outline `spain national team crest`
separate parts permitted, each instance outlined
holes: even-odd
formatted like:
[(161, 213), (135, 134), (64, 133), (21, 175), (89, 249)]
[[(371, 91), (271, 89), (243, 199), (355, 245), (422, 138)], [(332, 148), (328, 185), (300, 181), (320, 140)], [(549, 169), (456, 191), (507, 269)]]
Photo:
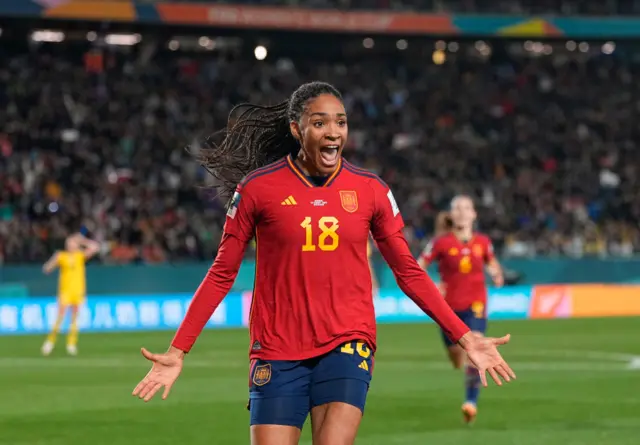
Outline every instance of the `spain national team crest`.
[(484, 318), (485, 314), (484, 312), (485, 310), (485, 306), (483, 302), (477, 301), (473, 303), (472, 302), (471, 309), (473, 313), (476, 318)]
[(267, 364), (261, 365), (255, 367), (252, 380), (256, 386), (262, 386), (268, 383), (271, 379), (272, 371), (271, 364)]
[(355, 191), (344, 191), (340, 191), (341, 204), (344, 210), (350, 213), (357, 211), (358, 207), (357, 195)]
[(473, 249), (473, 254), (477, 257), (482, 257), (484, 252), (482, 246), (477, 244), (473, 246), (472, 251)]

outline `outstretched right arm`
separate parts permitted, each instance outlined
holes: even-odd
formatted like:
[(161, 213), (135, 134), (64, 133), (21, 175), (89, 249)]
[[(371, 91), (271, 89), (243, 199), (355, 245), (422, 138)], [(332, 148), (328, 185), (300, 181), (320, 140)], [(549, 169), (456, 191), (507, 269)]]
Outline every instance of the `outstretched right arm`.
[(171, 349), (188, 353), (213, 313), (232, 287), (242, 262), (247, 244), (253, 237), (255, 232), (256, 210), (255, 199), (241, 184), (237, 188), (228, 209), (223, 235), (216, 258), (213, 264), (197, 290), (190, 305), (186, 315), (171, 344)]
[(254, 201), (246, 192), (241, 199), (242, 186), (239, 185), (228, 211), (224, 231), (217, 255), (213, 264), (195, 293), (186, 315), (177, 332), (168, 351), (163, 354), (154, 354), (143, 348), (142, 355), (153, 364), (151, 370), (135, 388), (132, 394), (148, 402), (163, 387), (165, 388), (162, 398), (165, 400), (181, 371), (184, 357), (190, 350), (209, 319), (231, 288), (239, 271), (247, 244), (254, 234), (256, 217)]
[[(176, 349), (185, 353), (189, 352), (204, 327), (214, 312), (231, 288), (237, 275), (243, 259), (247, 243), (233, 235), (224, 232), (216, 258), (197, 290), (184, 319), (171, 343), (172, 349)], [(173, 351), (179, 355), (179, 351)]]

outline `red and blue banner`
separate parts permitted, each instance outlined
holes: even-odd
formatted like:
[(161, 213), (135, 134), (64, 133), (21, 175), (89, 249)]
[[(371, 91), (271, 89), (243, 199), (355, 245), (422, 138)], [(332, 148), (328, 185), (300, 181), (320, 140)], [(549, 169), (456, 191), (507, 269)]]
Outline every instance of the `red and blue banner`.
[(129, 0), (0, 0), (0, 16), (21, 17), (40, 17), (70, 20), (89, 20), (207, 26), (225, 28), (272, 29), (346, 33), (350, 32), (380, 34), (409, 34), (443, 36), (463, 36), (478, 37), (499, 36), (521, 38), (549, 38), (560, 37), (604, 39), (640, 37), (640, 18), (626, 17), (530, 17), (514, 15), (485, 15), (373, 12), (350, 12), (282, 7), (270, 7), (235, 5), (178, 3), (164, 2), (146, 3)]

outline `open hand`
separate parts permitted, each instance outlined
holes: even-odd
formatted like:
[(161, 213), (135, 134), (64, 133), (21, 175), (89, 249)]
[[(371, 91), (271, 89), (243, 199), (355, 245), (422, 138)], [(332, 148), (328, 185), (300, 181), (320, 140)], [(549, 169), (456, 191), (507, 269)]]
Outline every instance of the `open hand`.
[(162, 354), (154, 354), (142, 347), (141, 352), (144, 357), (153, 363), (150, 371), (134, 389), (132, 395), (138, 397), (146, 402), (152, 399), (157, 392), (163, 387), (165, 388), (162, 397), (163, 400), (167, 398), (171, 389), (181, 372), (183, 364), (183, 352), (176, 349), (172, 348), (166, 353)]
[(497, 385), (502, 385), (502, 380), (509, 382), (517, 377), (502, 357), (497, 348), (500, 346), (508, 343), (510, 339), (510, 334), (500, 338), (494, 338), (478, 336), (470, 332), (462, 338), (461, 345), (465, 350), (471, 363), (478, 369), (482, 384), (486, 387), (487, 383), (486, 373), (488, 372)]

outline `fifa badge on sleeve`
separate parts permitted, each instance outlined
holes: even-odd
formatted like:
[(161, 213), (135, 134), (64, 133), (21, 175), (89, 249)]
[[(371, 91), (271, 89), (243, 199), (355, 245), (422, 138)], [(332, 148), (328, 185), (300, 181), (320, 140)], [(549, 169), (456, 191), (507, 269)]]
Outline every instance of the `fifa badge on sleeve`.
[(231, 201), (227, 212), (227, 216), (233, 219), (235, 218), (241, 197), (240, 193), (236, 191), (233, 196)]
[(396, 201), (391, 190), (389, 190), (387, 194), (388, 199), (391, 205), (394, 217), (398, 215), (400, 211)]

